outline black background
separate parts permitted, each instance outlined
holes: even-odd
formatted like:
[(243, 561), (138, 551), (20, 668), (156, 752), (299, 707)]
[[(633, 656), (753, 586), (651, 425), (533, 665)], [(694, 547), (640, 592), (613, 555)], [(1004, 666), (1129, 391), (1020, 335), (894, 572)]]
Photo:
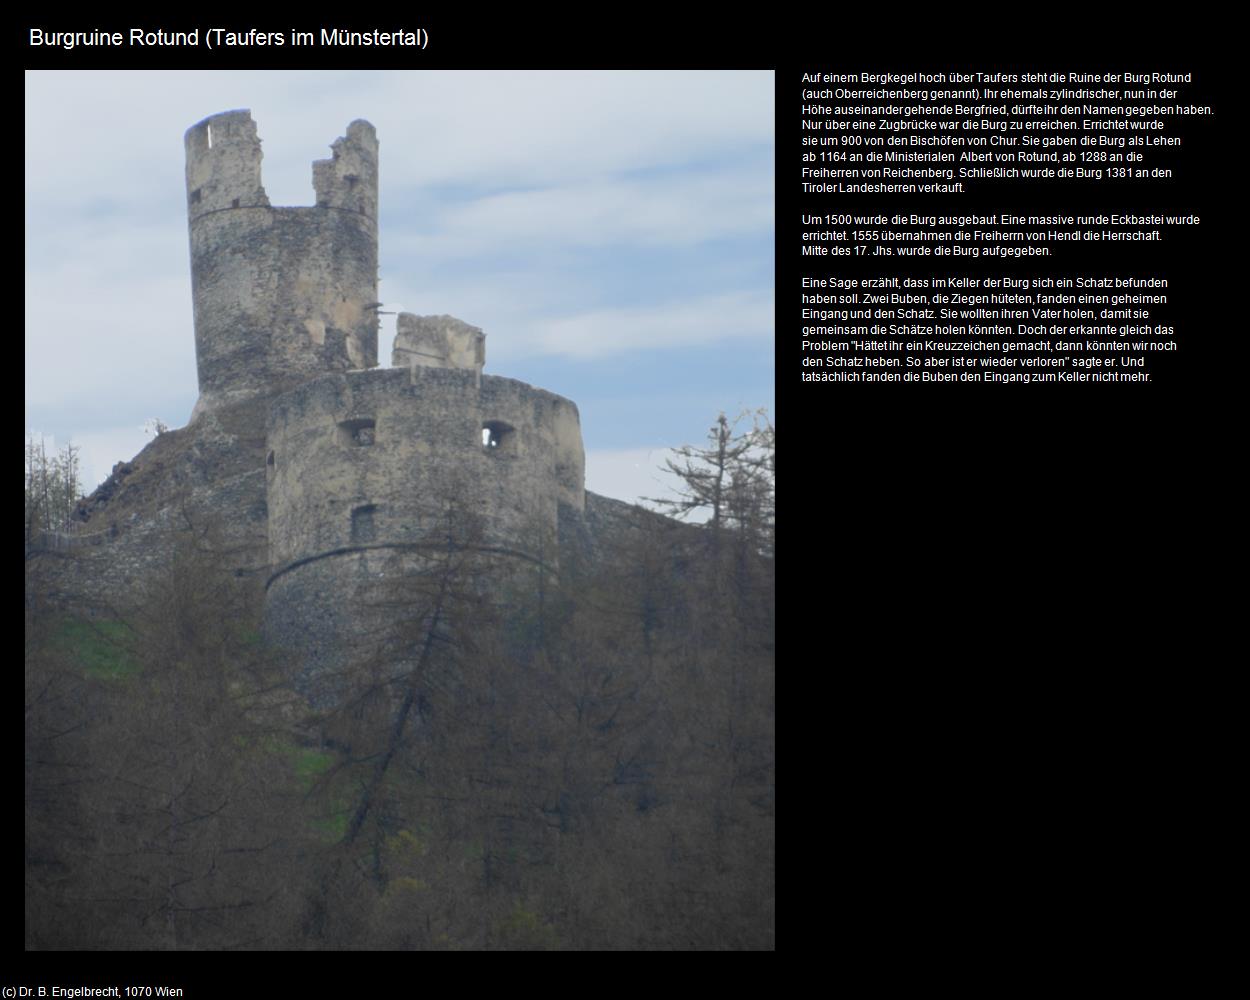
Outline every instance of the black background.
[[(1162, 706), (1192, 705), (1198, 697), (1183, 671), (1200, 668), (1210, 629), (1193, 604), (1206, 600), (1233, 543), (1228, 513), (1235, 474), (1233, 431), (1244, 316), (1228, 246), (1244, 196), (1232, 136), (1239, 95), (1221, 49), (1234, 37), (1229, 23), (1198, 22), (1188, 9), (1103, 23), (1050, 8), (1004, 15), (945, 9), (921, 20), (891, 4), (866, 13), (728, 13), (721, 7), (683, 21), (670, 10), (585, 9), (585, 16), (476, 13), (285, 19), (274, 28), (424, 26), (432, 39), (428, 50), (31, 50), (24, 42), (30, 25), (52, 30), (119, 29), (138, 23), (187, 30), (176, 16), (33, 17), (18, 33), (27, 68), (569, 68), (773, 69), (776, 73), (777, 413), (783, 428), (779, 545), (780, 662), (794, 763), (795, 811), (801, 815), (813, 788), (839, 811), (789, 826), (820, 830), (815, 851), (792, 831), (789, 872), (839, 882), (841, 892), (821, 894), (823, 919), (790, 918), (794, 941), (836, 958), (834, 926), (871, 949), (894, 936), (916, 941), (908, 914), (925, 914), (922, 937), (941, 938), (972, 895), (993, 896), (992, 913), (1021, 914), (1059, 883), (1089, 899), (1088, 854), (1066, 842), (1038, 852), (1040, 832), (1070, 822), (1120, 858), (1140, 850), (1145, 800), (1173, 802), (1182, 780), (1160, 764), (1175, 743), (1159, 734)], [(1213, 119), (1172, 119), (1168, 130), (1184, 138), (1171, 185), (1152, 189), (1068, 184), (963, 196), (868, 196), (858, 209), (930, 213), (1014, 209), (1021, 213), (1121, 211), (1198, 213), (1201, 227), (1169, 230), (1162, 244), (1068, 247), (1047, 261), (965, 260), (963, 272), (1100, 271), (1165, 274), (1180, 349), (1148, 383), (1019, 386), (800, 383), (799, 278), (813, 259), (799, 257), (800, 212), (851, 209), (845, 196), (800, 196), (801, 81), (803, 72), (949, 70), (1192, 71), (1183, 101), (1215, 106)], [(312, 996), (381, 991), (377, 956), (63, 956), (27, 954), (20, 967), (26, 982), (182, 983), (188, 996), (269, 995), (262, 973)], [(388, 956), (394, 989), (434, 987), (409, 956)], [(1127, 761), (1101, 795), (1108, 760), (1128, 746)], [(266, 27), (262, 18), (240, 16), (222, 26)], [(20, 983), (14, 961), (4, 982)]]

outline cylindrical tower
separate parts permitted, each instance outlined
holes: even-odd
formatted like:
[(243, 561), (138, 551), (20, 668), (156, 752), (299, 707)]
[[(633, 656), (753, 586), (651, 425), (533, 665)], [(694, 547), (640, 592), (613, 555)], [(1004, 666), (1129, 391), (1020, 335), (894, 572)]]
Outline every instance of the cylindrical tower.
[(192, 419), (219, 407), (270, 395), (323, 373), (374, 367), (377, 363), (377, 218), (378, 144), (372, 124), (357, 119), (332, 146), (332, 158), (312, 164), (316, 204), (310, 207), (271, 207), (261, 182), (261, 144), (249, 111), (239, 110), (210, 116), (185, 133), (187, 190), (199, 397)]
[(481, 375), (474, 369), (416, 367), (320, 377), (280, 396), (272, 406), (268, 427), (267, 483), (271, 572), (266, 595), (266, 624), (273, 639), (303, 655), (302, 687), (316, 702), (333, 703), (344, 667), (369, 655), (386, 632), (385, 616), (393, 603), (375, 597), (380, 582), (401, 577), (443, 544), (451, 521), (456, 521), (457, 543), (480, 550), (505, 580), (511, 566), (526, 570), (556, 570), (557, 530), (561, 506), (580, 512), (584, 507), (584, 456), (577, 408), (570, 400), (512, 379)]

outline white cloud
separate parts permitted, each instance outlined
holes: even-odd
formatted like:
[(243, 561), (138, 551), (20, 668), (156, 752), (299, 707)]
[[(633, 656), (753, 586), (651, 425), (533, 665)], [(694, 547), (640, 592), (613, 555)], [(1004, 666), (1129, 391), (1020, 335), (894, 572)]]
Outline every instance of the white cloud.
[[(440, 74), (387, 74), (379, 102), (370, 99), (369, 114), (385, 144), (384, 124), (397, 142), (395, 173), (422, 185), (495, 183), (506, 177), (512, 185), (532, 186), (706, 158), (748, 146), (770, 149), (773, 139), (773, 73), (693, 72), (480, 72)], [(423, 136), (438, 136), (438, 142), (421, 142)]]
[(487, 196), (446, 210), (436, 221), (437, 236), (414, 246), (444, 256), (505, 252), (514, 245), (526, 247), (557, 244), (573, 247), (601, 247), (617, 245), (678, 247), (752, 233), (768, 234), (773, 225), (771, 172), (735, 170), (716, 171), (708, 169), (649, 179), (604, 179), (539, 190), (522, 190)]
[[(162, 228), (99, 229), (90, 226), (77, 230), (46, 238), (40, 252), (47, 260), (41, 267), (27, 269), (25, 287), (26, 394), (28, 403), (43, 408), (72, 408), (88, 397), (107, 393), (131, 395), (138, 390), (167, 399), (171, 387), (181, 385), (192, 400), (196, 389), (190, 287), (185, 230)], [(179, 423), (187, 414), (160, 414), (168, 423)]]
[(539, 351), (583, 359), (598, 358), (631, 351), (707, 345), (730, 339), (771, 337), (775, 316), (771, 293), (733, 292), (655, 306), (613, 308), (588, 311), (539, 324), (531, 333)]

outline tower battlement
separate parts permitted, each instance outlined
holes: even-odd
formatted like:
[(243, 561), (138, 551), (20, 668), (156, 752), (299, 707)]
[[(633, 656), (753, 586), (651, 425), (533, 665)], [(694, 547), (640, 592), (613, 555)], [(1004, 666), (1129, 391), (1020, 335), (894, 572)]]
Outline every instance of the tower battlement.
[(373, 126), (366, 121), (358, 119), (349, 124), (346, 135), (336, 140), (331, 147), (333, 156), (329, 159), (313, 162), (313, 184), (316, 196), (316, 206), (320, 208), (333, 208), (356, 212), (376, 220), (378, 208), (378, 144)]
[(332, 157), (313, 163), (314, 206), (271, 207), (261, 179), (262, 143), (249, 111), (237, 110), (214, 115), (192, 126), (185, 134), (187, 195), (199, 397), (191, 420), (215, 409), (259, 398), (269, 399), (284, 390), (323, 373), (374, 367), (377, 363), (377, 266), (378, 144), (372, 125), (357, 119), (332, 146)]
[(220, 210), (243, 207), (269, 207), (269, 200), (261, 182), (262, 149), (256, 126), (248, 110), (235, 110), (210, 116), (188, 129), (184, 136), (186, 159), (186, 182), (189, 218), (193, 223), (198, 217)]

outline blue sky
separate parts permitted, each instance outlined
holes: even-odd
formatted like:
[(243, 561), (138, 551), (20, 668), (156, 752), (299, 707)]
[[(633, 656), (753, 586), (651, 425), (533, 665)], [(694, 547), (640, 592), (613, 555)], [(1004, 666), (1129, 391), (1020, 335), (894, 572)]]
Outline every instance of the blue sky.
[[(701, 441), (718, 413), (773, 406), (774, 84), (772, 72), (33, 72), (26, 75), (26, 429), (80, 445), (91, 486), (145, 445), (145, 420), (184, 425), (197, 398), (185, 211), (182, 134), (209, 113), (250, 107), (264, 145), (263, 182), (273, 205), (312, 204), (311, 166), (356, 117), (373, 122), (380, 141), (380, 296), (387, 310), (454, 315), (487, 331), (487, 373), (515, 377), (569, 397), (578, 403), (587, 451), (587, 488), (625, 499), (664, 493), (657, 468), (669, 447)], [(389, 364), (395, 317), (385, 316), (378, 359)]]

